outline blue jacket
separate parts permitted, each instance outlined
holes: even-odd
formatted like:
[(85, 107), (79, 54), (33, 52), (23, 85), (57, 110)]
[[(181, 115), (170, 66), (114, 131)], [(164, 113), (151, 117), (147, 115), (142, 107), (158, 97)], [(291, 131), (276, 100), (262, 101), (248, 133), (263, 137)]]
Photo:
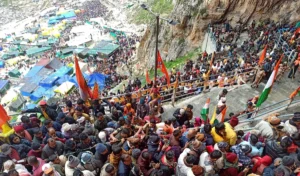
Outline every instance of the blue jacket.
[(124, 161), (120, 161), (119, 163), (117, 176), (129, 176), (129, 175), (131, 169), (131, 165), (129, 166), (126, 165), (122, 162)]

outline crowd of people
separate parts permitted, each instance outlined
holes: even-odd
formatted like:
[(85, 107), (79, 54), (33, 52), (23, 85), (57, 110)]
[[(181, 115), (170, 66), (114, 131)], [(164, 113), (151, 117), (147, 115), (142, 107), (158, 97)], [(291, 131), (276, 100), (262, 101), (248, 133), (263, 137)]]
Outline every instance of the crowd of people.
[[(194, 107), (190, 105), (175, 110), (173, 116), (168, 118), (162, 118), (163, 112), (159, 110), (159, 96), (155, 95), (156, 89), (149, 99), (145, 97), (140, 98), (138, 102), (128, 99), (124, 107), (109, 101), (109, 108), (105, 108), (100, 100), (94, 100), (90, 108), (81, 98), (74, 104), (69, 100), (65, 101), (66, 107), (59, 111), (55, 105), (49, 105), (43, 100), (39, 102), (39, 107), (21, 112), (25, 113), (21, 118), (22, 123), (15, 125), (8, 135), (1, 133), (0, 162), (2, 176), (30, 175), (39, 176), (91, 176), (95, 175), (106, 176), (130, 176), (134, 175), (157, 176), (175, 175), (182, 176), (202, 175), (239, 176), (251, 174), (256, 175), (284, 176), (297, 175), (300, 171), (300, 153), (298, 153), (300, 120), (300, 112), (295, 112), (292, 119), (285, 121), (281, 121), (277, 114), (273, 114), (261, 121), (250, 131), (233, 130), (239, 123), (238, 116), (243, 113), (230, 113), (228, 118), (223, 122), (212, 125), (200, 118), (193, 116)], [(218, 108), (222, 108), (227, 92), (225, 88), (218, 96)], [(36, 113), (40, 113), (42, 117), (37, 117)]]
[[(9, 133), (0, 133), (0, 165), (1, 171), (0, 176), (139, 176), (165, 176), (169, 175), (186, 176), (244, 176), (248, 175), (281, 176), (293, 176), (300, 175), (300, 154), (298, 148), (300, 144), (300, 112), (295, 112), (293, 117), (289, 120), (283, 121), (275, 114), (270, 115), (255, 125), (253, 129), (249, 131), (235, 130), (241, 114), (248, 113), (250, 119), (255, 107), (258, 97), (249, 100), (245, 111), (232, 113), (222, 122), (211, 124), (206, 120), (194, 116), (193, 111), (199, 111), (199, 107), (194, 107), (190, 104), (175, 110), (172, 117), (163, 117), (164, 109), (162, 105), (162, 100), (171, 98), (171, 90), (167, 85), (166, 77), (160, 77), (154, 87), (153, 82), (143, 86), (140, 79), (132, 80), (115, 94), (108, 94), (109, 86), (102, 93), (102, 97), (111, 96), (115, 97), (94, 100), (89, 104), (79, 98), (79, 93), (74, 93), (78, 96), (68, 96), (63, 99), (63, 108), (48, 103), (44, 100), (39, 102), (39, 107), (22, 111), (21, 123), (13, 126)], [(217, 115), (226, 107), (227, 87), (251, 82), (253, 87), (258, 87), (260, 82), (269, 78), (275, 64), (283, 51), (276, 42), (277, 30), (287, 26), (269, 21), (265, 21), (259, 24), (254, 21), (248, 28), (249, 40), (245, 41), (241, 47), (237, 47), (236, 42), (242, 29), (233, 30), (227, 22), (222, 29), (213, 28), (214, 34), (217, 40), (217, 53), (208, 55), (205, 51), (196, 61), (188, 60), (185, 65), (183, 71), (173, 67), (170, 73), (171, 83), (180, 82), (176, 96), (199, 93), (217, 86), (223, 89), (218, 96)], [(116, 38), (122, 48), (106, 60), (99, 61), (97, 57), (88, 60), (89, 65), (98, 65), (96, 71), (110, 75), (110, 83), (117, 82), (128, 78), (115, 74), (119, 63), (127, 64), (128, 60), (134, 53), (134, 44), (139, 40), (137, 36), (125, 36), (119, 33)], [(298, 36), (293, 41), (289, 41), (293, 33), (292, 26), (282, 36), (292, 49), (297, 50)], [(269, 45), (264, 64), (258, 65), (259, 53), (265, 45)], [(292, 63), (289, 78), (294, 78), (300, 63), (300, 59), (296, 58)], [(100, 16), (97, 6), (87, 6), (88, 16)], [(277, 78), (279, 82), (288, 68), (287, 63), (283, 63)], [(145, 93), (133, 96), (133, 91), (143, 91)], [(73, 61), (66, 59), (67, 63)], [(81, 16), (84, 20), (88, 17)]]

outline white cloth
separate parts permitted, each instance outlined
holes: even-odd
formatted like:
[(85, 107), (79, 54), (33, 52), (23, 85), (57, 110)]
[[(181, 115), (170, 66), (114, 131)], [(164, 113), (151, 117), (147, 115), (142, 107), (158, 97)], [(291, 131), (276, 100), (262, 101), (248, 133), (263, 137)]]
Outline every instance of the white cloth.
[(69, 161), (67, 161), (65, 165), (65, 176), (73, 176), (73, 174), (75, 170), (75, 169), (69, 167), (68, 165)]
[(82, 172), (84, 176), (95, 176), (91, 171), (87, 170), (83, 170)]
[(213, 174), (214, 173), (213, 164), (208, 153), (209, 152), (203, 152), (200, 156), (199, 165), (204, 168), (205, 172), (205, 173), (209, 174)]
[(184, 159), (190, 151), (189, 147), (188, 149), (187, 147), (180, 155), (178, 159), (178, 163), (177, 165), (181, 176), (191, 176), (191, 172), (194, 175), (192, 171), (192, 168), (191, 167), (187, 167), (184, 162)]
[(298, 129), (294, 126), (290, 124), (290, 120), (287, 120), (284, 125), (286, 127), (284, 127), (287, 133), (291, 136), (294, 134), (298, 133)]
[(274, 139), (274, 132), (273, 130), (267, 121), (261, 120), (263, 121), (260, 121), (256, 126), (255, 124), (254, 129), (258, 130), (258, 132), (259, 130), (262, 136), (267, 138), (271, 140)]

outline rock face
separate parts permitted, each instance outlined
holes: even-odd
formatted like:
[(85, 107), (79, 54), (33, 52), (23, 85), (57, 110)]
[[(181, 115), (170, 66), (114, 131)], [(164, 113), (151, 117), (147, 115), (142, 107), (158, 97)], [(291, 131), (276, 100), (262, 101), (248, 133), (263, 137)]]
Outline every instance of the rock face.
[[(214, 0), (176, 0), (172, 2), (175, 3), (173, 11), (168, 17), (181, 23), (175, 26), (170, 26), (167, 22), (163, 21), (160, 22), (159, 36), (159, 49), (164, 60), (173, 60), (185, 54), (190, 51), (200, 47), (205, 35), (207, 28), (210, 23), (220, 23), (228, 20), (232, 26), (241, 25), (246, 25), (250, 23), (254, 20), (258, 21), (263, 20), (268, 18), (272, 20), (285, 22), (288, 21), (291, 23), (298, 21), (300, 18), (299, 14), (300, 10), (300, 1), (292, 0)], [(143, 68), (149, 67), (154, 65), (155, 51), (155, 24), (150, 24), (141, 41), (138, 51), (137, 56), (140, 62), (145, 64)]]

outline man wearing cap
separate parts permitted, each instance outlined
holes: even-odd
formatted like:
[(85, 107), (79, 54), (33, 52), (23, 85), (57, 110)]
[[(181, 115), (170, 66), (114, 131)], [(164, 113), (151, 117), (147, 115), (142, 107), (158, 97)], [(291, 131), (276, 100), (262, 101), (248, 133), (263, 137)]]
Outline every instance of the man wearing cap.
[(68, 159), (65, 164), (65, 175), (68, 176), (73, 176), (73, 174), (75, 170), (80, 163), (80, 160), (76, 157), (72, 155), (71, 154), (68, 158)]
[(291, 136), (293, 136), (295, 134), (300, 133), (300, 112), (295, 112), (293, 118), (289, 120), (286, 121), (284, 125), (285, 125), (285, 129), (287, 133)]
[(107, 160), (108, 156), (112, 151), (111, 150), (111, 146), (105, 145), (107, 144), (98, 143), (96, 147), (95, 159), (102, 161), (104, 164)]
[(279, 167), (278, 165), (278, 168), (281, 168), (284, 172), (285, 175), (287, 176), (287, 175), (289, 176), (294, 175), (294, 171), (296, 168), (296, 166), (294, 158), (290, 156), (284, 156), (282, 159), (282, 163)]
[(41, 113), (44, 117), (44, 118), (48, 120), (52, 120), (55, 121), (57, 116), (58, 115), (56, 110), (55, 110), (54, 106), (52, 107), (53, 106), (48, 106), (46, 101), (45, 100), (41, 100), (39, 104), (41, 106), (39, 107), (35, 107), (35, 108), (22, 111), (22, 113), (28, 113), (32, 112)]
[(25, 128), (21, 125), (18, 125), (13, 127), (15, 131), (15, 134), (19, 136), (21, 138), (23, 138), (31, 142), (32, 142), (32, 138), (28, 131), (24, 129)]
[(236, 154), (234, 153), (226, 153), (225, 158), (225, 167), (223, 167), (227, 169), (224, 169), (220, 172), (220, 176), (243, 176), (247, 174), (249, 170), (249, 169), (247, 166), (243, 171), (239, 172), (239, 168), (237, 162), (238, 164), (238, 158)]
[(264, 137), (271, 140), (274, 139), (278, 139), (281, 129), (279, 128), (285, 125), (283, 124), (281, 124), (281, 120), (277, 117), (279, 116), (278, 112), (267, 117), (267, 120), (263, 120), (259, 122), (259, 123), (254, 126), (254, 129), (260, 131), (262, 137)]
[(79, 155), (80, 163), (78, 167), (79, 169), (84, 170), (88, 170), (92, 172), (96, 175), (98, 175), (100, 174), (100, 170), (102, 167), (104, 163), (99, 160), (96, 160), (91, 152), (84, 152), (80, 154)]

